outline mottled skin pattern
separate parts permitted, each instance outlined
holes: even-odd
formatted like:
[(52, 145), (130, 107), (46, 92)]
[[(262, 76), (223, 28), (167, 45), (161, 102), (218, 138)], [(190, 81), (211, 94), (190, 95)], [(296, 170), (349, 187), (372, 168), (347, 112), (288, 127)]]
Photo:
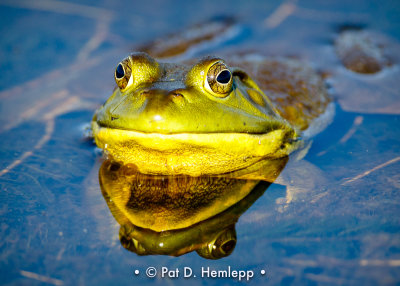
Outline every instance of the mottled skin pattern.
[(134, 225), (159, 231), (184, 228), (217, 214), (237, 202), (250, 192), (257, 183), (257, 181), (236, 180), (231, 178), (191, 177), (186, 176), (178, 177), (158, 177), (142, 175), (129, 165), (121, 165), (117, 168), (112, 169), (116, 163), (109, 162), (102, 166), (100, 173), (100, 182), (103, 190), (107, 192), (115, 204)]
[(284, 58), (275, 58), (251, 59), (247, 60), (242, 58), (241, 60), (232, 60), (231, 64), (246, 70), (268, 96), (283, 118), (301, 130), (306, 130), (314, 120), (324, 113), (331, 100), (326, 90), (324, 81), (322, 77), (312, 69), (309, 65), (302, 61)]

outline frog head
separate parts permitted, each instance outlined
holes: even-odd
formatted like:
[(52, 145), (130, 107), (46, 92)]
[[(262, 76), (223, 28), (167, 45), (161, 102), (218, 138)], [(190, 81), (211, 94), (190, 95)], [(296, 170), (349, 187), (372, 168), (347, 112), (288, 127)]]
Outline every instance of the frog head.
[[(92, 125), (96, 142), (99, 147), (106, 148), (115, 159), (136, 164), (141, 172), (147, 173), (176, 174), (183, 173), (191, 175), (204, 174), (206, 170), (216, 173), (224, 173), (244, 167), (251, 161), (256, 161), (263, 157), (282, 157), (289, 153), (297, 136), (295, 129), (281, 117), (268, 98), (246, 72), (238, 68), (228, 66), (221, 58), (207, 57), (193, 64), (179, 64), (158, 62), (145, 53), (133, 53), (117, 65), (114, 75), (117, 86), (111, 96), (95, 115)], [(203, 164), (211, 160), (222, 163), (225, 167), (212, 164)], [(142, 162), (151, 161), (150, 165)], [(177, 159), (178, 152), (181, 158)]]

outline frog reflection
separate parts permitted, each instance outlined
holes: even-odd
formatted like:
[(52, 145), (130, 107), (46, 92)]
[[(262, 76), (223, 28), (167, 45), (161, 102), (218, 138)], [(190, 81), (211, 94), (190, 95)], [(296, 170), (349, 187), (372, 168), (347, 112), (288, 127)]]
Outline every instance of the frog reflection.
[(127, 249), (141, 255), (157, 254), (177, 256), (194, 251), (204, 258), (217, 259), (227, 256), (234, 250), (237, 241), (236, 237), (235, 224), (240, 216), (261, 196), (269, 185), (279, 174), (287, 162), (287, 157), (277, 160), (263, 161), (249, 168), (223, 176), (209, 177), (167, 176), (159, 176), (140, 174), (133, 165), (124, 165), (108, 160), (103, 163), (99, 172), (99, 179), (103, 195), (114, 217), (121, 226), (119, 234), (121, 244)]

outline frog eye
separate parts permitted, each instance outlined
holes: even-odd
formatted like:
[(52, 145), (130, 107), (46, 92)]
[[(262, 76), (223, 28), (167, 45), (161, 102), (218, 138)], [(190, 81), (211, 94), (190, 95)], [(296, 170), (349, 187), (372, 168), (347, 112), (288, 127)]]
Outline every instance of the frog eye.
[(207, 79), (206, 79), (208, 86), (214, 94), (215, 96), (220, 97), (226, 97), (232, 89), (233, 82), (231, 73), (227, 66), (223, 63), (219, 61), (213, 64), (209, 69), (207, 75)]
[(228, 229), (224, 230), (216, 236), (214, 241), (209, 242), (208, 244), (203, 246), (203, 247), (196, 250), (198, 254), (202, 257), (209, 259), (218, 259), (230, 255), (233, 251), (236, 245), (237, 240), (236, 233), (234, 226), (230, 226)]
[(129, 58), (126, 58), (117, 65), (114, 76), (117, 84), (121, 91), (125, 89), (131, 85), (133, 81), (132, 76), (132, 72), (131, 63)]

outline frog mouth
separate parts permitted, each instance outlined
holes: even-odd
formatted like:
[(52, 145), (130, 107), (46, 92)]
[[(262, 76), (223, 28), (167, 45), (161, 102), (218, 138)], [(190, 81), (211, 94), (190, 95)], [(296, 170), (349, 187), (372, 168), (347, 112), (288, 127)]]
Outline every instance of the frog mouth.
[[(165, 133), (164, 130), (160, 130), (160, 132), (152, 131), (133, 130), (133, 129), (126, 128), (114, 126), (110, 126), (101, 122), (93, 121), (91, 125), (96, 124), (99, 128), (103, 128), (111, 130), (118, 130), (122, 132), (134, 132), (142, 134), (149, 134), (149, 136), (153, 136), (156, 134), (168, 136), (183, 134), (205, 134), (203, 135), (210, 134), (240, 134), (259, 135), (266, 134), (272, 132), (276, 130), (285, 130), (285, 132), (290, 132), (295, 130), (286, 128), (281, 124), (277, 123), (276, 125), (270, 125), (269, 128), (265, 128), (262, 132), (260, 131), (240, 131), (236, 132), (227, 130), (228, 131), (219, 130), (221, 131), (208, 131), (210, 132), (202, 131), (197, 132), (195, 131), (181, 131)], [(115, 117), (111, 117), (111, 121), (119, 119)], [(290, 140), (297, 140), (294, 137)]]
[(108, 150), (111, 155), (124, 161), (124, 157), (131, 157), (126, 154), (130, 152), (133, 154), (139, 150), (150, 152), (168, 154), (174, 154), (195, 153), (202, 154), (206, 153), (211, 154), (217, 154), (221, 153), (230, 154), (237, 154), (231, 156), (241, 156), (242, 153), (246, 156), (263, 158), (264, 157), (278, 158), (287, 155), (296, 148), (300, 138), (293, 128), (276, 129), (262, 134), (250, 133), (178, 133), (171, 134), (155, 133), (147, 133), (138, 131), (113, 128), (100, 125), (97, 121), (92, 120), (92, 130), (96, 143), (100, 148)]

